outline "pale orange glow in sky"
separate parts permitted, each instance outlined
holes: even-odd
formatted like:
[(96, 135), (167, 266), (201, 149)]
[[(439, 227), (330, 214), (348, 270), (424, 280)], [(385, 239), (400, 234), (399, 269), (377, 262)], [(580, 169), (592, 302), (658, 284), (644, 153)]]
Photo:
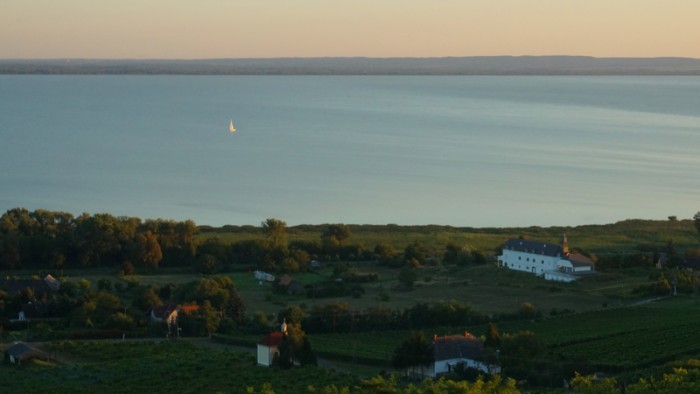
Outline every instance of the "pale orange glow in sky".
[(599, 57), (651, 57), (672, 56), (700, 58), (700, 0), (690, 0), (363, 0), (343, 1), (321, 0), (42, 0), (3, 0), (0, 4), (0, 58), (183, 58), (309, 57), (326, 56), (414, 57), (514, 55), (587, 55)]

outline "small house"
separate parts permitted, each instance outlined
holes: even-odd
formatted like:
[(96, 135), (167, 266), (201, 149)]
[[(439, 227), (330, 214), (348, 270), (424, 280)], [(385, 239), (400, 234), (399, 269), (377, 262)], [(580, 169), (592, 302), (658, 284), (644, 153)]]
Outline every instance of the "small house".
[(199, 306), (195, 304), (190, 305), (174, 306), (171, 304), (166, 305), (153, 308), (150, 313), (150, 320), (156, 322), (166, 322), (168, 329), (168, 336), (173, 335), (179, 335), (179, 332), (176, 332), (179, 313), (191, 313), (198, 310)]
[(257, 345), (257, 361), (258, 365), (270, 367), (273, 363), (276, 356), (279, 356), (279, 347), (284, 340), (287, 333), (287, 329), (286, 318), (280, 327), (280, 331), (271, 333), (264, 337)]
[(470, 333), (465, 331), (462, 335), (448, 335), (440, 337), (434, 335), (434, 363), (429, 373), (430, 377), (435, 377), (455, 371), (458, 367), (466, 369), (470, 368), (487, 374), (500, 372), (500, 367), (495, 365), (489, 365), (479, 359), (484, 345), (482, 341), (474, 336)]
[(284, 274), (279, 280), (277, 284), (278, 288), (283, 292), (289, 295), (300, 294), (304, 294), (305, 290), (302, 283), (294, 279), (290, 275)]
[(257, 345), (257, 361), (258, 365), (265, 366), (271, 366), (275, 358), (279, 353), (278, 347), (282, 343), (283, 339), (283, 334), (280, 332), (273, 332), (264, 337)]

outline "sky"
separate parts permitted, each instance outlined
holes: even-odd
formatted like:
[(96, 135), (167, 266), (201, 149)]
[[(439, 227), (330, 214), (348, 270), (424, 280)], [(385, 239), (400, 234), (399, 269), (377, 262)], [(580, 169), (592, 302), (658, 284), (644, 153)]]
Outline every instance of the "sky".
[(356, 56), (379, 57), (417, 57), (523, 55), (583, 55), (599, 57), (700, 57), (700, 0), (351, 0), (16, 0), (1, 0), (0, 5), (0, 58), (102, 58), (106, 59), (143, 58), (173, 59)]

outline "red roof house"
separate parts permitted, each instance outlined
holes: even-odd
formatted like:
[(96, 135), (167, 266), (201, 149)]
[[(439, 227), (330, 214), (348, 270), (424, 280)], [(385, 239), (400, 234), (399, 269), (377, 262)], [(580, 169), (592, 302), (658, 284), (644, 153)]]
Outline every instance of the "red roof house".
[(257, 345), (257, 359), (258, 365), (267, 366), (271, 366), (273, 362), (275, 355), (279, 355), (278, 347), (284, 339), (284, 334), (281, 332), (272, 332), (263, 338)]

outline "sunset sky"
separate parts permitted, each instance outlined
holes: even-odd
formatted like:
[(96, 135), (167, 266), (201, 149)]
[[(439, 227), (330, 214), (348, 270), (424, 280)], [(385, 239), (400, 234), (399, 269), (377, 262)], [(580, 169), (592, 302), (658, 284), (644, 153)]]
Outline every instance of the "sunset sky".
[(316, 0), (60, 0), (3, 0), (0, 4), (0, 58), (183, 58), (310, 57), (329, 56), (408, 57), (516, 55), (586, 55), (600, 57), (651, 57), (672, 56), (700, 58), (700, 1), (696, 0), (361, 0), (348, 1)]

